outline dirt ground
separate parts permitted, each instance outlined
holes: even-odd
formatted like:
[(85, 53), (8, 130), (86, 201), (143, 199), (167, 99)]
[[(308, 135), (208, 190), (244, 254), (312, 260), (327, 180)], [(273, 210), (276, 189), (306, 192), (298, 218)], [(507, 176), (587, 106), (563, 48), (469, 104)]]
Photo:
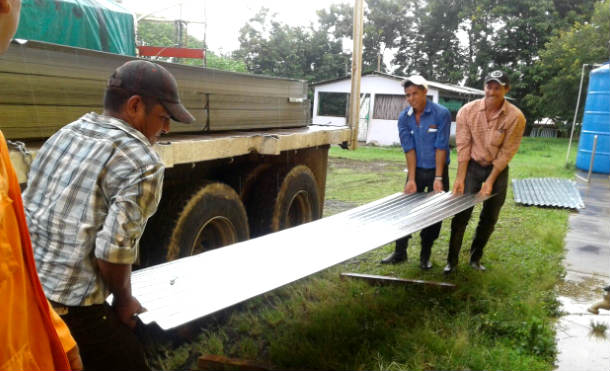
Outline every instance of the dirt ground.
[[(333, 172), (345, 169), (351, 170), (357, 173), (379, 174), (390, 173), (400, 174), (404, 170), (404, 165), (393, 162), (383, 161), (362, 161), (347, 159), (330, 157), (328, 161), (328, 172), (330, 177)], [(353, 208), (360, 205), (358, 203), (334, 199), (326, 198), (324, 204), (324, 216), (330, 216)], [(347, 183), (346, 187), (350, 185)]]
[(329, 170), (340, 168), (345, 168), (355, 170), (359, 172), (365, 172), (376, 173), (392, 171), (399, 171), (404, 169), (404, 165), (386, 161), (360, 161), (340, 158), (336, 158), (330, 157), (328, 160), (328, 164)]

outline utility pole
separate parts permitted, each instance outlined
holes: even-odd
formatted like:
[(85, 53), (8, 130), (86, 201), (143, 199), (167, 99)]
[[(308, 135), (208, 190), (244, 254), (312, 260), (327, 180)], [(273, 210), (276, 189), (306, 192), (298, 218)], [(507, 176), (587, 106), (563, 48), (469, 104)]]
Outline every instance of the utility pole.
[(363, 46), (362, 42), (363, 36), (363, 0), (354, 0), (353, 27), (353, 45), (352, 60), (351, 83), (350, 106), (348, 120), (351, 130), (351, 136), (349, 146), (350, 149), (355, 150), (357, 147), (360, 105), (360, 86), (362, 67), (362, 50)]

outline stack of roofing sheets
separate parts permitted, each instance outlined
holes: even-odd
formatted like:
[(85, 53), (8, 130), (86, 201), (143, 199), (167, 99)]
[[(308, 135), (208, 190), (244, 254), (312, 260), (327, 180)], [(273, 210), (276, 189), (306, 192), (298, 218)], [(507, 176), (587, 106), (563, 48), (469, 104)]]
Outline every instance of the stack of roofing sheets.
[(526, 179), (513, 179), (513, 191), (515, 202), (527, 205), (555, 207), (564, 208), (579, 209), (585, 207), (584, 203), (576, 186), (575, 182), (568, 179), (552, 178), (530, 178)]

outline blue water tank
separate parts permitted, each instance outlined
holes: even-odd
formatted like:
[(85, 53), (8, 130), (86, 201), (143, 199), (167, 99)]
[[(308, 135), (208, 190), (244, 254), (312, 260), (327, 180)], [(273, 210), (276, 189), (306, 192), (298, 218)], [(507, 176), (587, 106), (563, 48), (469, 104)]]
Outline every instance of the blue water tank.
[(577, 157), (576, 162), (576, 167), (583, 170), (588, 171), (594, 142), (594, 136), (597, 134), (598, 138), (593, 167), (593, 172), (610, 174), (610, 69), (608, 63), (603, 66), (595, 69), (591, 71), (590, 76), (587, 96), (585, 105), (583, 121), (580, 137)]

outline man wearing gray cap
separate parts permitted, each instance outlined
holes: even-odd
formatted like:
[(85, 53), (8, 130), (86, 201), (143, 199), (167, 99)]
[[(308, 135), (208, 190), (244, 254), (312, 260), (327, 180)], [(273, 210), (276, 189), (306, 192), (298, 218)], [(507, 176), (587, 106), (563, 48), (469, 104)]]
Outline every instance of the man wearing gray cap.
[[(495, 70), (486, 76), (484, 89), (485, 97), (466, 104), (459, 110), (456, 120), (456, 140), (458, 163), (458, 168), (453, 190), (454, 194), (475, 193), (492, 197), (484, 201), (475, 235), (470, 250), (470, 267), (483, 272), (486, 268), (480, 262), (483, 254), (483, 250), (493, 231), (506, 196), (508, 181), (508, 164), (518, 150), (525, 127), (525, 117), (519, 109), (504, 98), (510, 89), (510, 80), (504, 71)], [(474, 209), (470, 208), (458, 214), (452, 219), (449, 249), (445, 273), (450, 273), (456, 270), (464, 233)]]
[[(400, 142), (404, 152), (408, 171), (407, 179), (404, 189), (404, 193), (409, 194), (416, 192), (437, 192), (449, 190), (448, 164), (449, 160), (449, 141), (451, 117), (450, 112), (444, 107), (428, 100), (427, 95), (428, 82), (421, 76), (415, 75), (407, 78), (402, 83), (407, 101), (411, 105), (400, 114), (398, 122), (398, 127)], [(428, 271), (432, 266), (430, 259), (432, 245), (439, 235), (441, 227), (441, 221), (422, 230), (421, 237), (420, 268)], [(395, 250), (392, 254), (382, 260), (382, 264), (394, 264), (407, 260), (407, 244), (411, 236), (409, 235), (396, 241)]]
[[(156, 211), (161, 195), (164, 167), (152, 147), (161, 134), (169, 132), (170, 119), (190, 124), (195, 119), (180, 102), (175, 78), (161, 65), (142, 60), (133, 60), (117, 68), (109, 79), (105, 94), (103, 114), (89, 113), (55, 133), (41, 148), (32, 164), (26, 189), (23, 196), (39, 275), (46, 296), (67, 324), (80, 347), (84, 369), (148, 369), (144, 353), (132, 329), (136, 326), (136, 315), (145, 310), (131, 294), (131, 266), (138, 256), (138, 243), (148, 219)], [(110, 293), (114, 295), (111, 307), (105, 301)]]

